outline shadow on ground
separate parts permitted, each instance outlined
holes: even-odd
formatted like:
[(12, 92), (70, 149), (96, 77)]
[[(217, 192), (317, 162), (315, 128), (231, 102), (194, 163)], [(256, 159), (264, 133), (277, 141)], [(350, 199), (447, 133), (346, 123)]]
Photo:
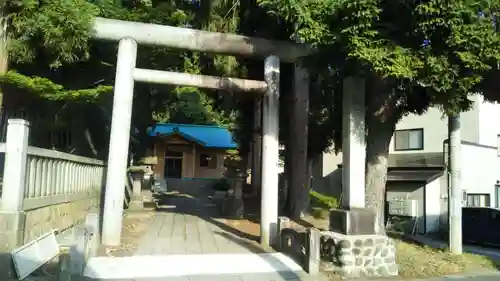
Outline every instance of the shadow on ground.
[[(164, 212), (195, 216), (221, 229), (213, 233), (222, 237), (247, 249), (253, 253), (269, 253), (275, 251), (272, 249), (263, 249), (259, 243), (260, 236), (255, 233), (248, 233), (253, 231), (244, 231), (228, 225), (228, 221), (237, 223), (245, 221), (252, 224), (258, 224), (258, 220), (260, 207), (254, 198), (245, 198), (245, 209), (244, 218), (239, 220), (228, 218), (222, 215), (219, 206), (210, 199), (212, 191), (210, 188), (198, 187), (200, 188), (187, 188), (184, 190), (172, 190), (167, 194), (155, 195), (157, 207), (157, 212)], [(277, 272), (283, 280), (302, 280), (303, 278), (296, 273), (292, 272)], [(273, 263), (281, 263), (281, 261), (273, 258)]]

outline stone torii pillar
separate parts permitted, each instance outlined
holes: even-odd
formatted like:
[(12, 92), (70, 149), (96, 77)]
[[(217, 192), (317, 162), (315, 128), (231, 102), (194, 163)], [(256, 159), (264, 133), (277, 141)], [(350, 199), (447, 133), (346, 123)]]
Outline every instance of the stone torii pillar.
[(349, 77), (343, 80), (343, 98), (342, 129), (343, 133), (342, 156), (343, 161), (342, 168), (342, 194), (341, 209), (330, 210), (330, 227), (331, 231), (348, 235), (369, 234), (373, 234), (377, 226), (376, 221), (376, 215), (365, 209), (365, 169), (366, 149), (365, 116), (365, 79), (356, 77)]
[(131, 38), (127, 37), (120, 40), (118, 50), (118, 57), (117, 61), (112, 116), (107, 173), (106, 178), (105, 200), (104, 204), (102, 237), (104, 245), (119, 245), (121, 238), (124, 196), (124, 189), (126, 182), (125, 172), (127, 167), (133, 99), (134, 84), (133, 72), (136, 64), (137, 50), (137, 43)]
[[(359, 277), (360, 272), (368, 277), (389, 277), (398, 275), (398, 268), (395, 257), (396, 248), (394, 242), (388, 237), (379, 232), (376, 213), (371, 210), (365, 208), (365, 169), (366, 147), (365, 118), (365, 79), (350, 76), (343, 81), (343, 164), (342, 173), (343, 179), (342, 188), (343, 192), (342, 203), (342, 209), (330, 210), (330, 231), (336, 239), (336, 244), (343, 248), (336, 251), (337, 258), (348, 262), (341, 264), (339, 271), (340, 275), (345, 278)], [(355, 254), (355, 250), (363, 253), (360, 264), (359, 257)], [(367, 263), (362, 261), (372, 261)]]
[(279, 113), (279, 96), (280, 68), (280, 62), (278, 56), (270, 56), (265, 60), (264, 67), (264, 77), (267, 84), (267, 89), (262, 100), (262, 132), (263, 136), (262, 143), (262, 151), (261, 200), (261, 244), (265, 247), (273, 245), (277, 237), (278, 203), (278, 185), (279, 139)]
[(365, 208), (365, 161), (366, 157), (365, 120), (365, 79), (354, 77), (349, 77), (343, 80), (343, 104), (342, 127), (343, 131), (342, 142), (342, 155), (343, 159), (342, 182), (343, 191), (342, 202), (342, 207), (347, 209), (356, 208)]

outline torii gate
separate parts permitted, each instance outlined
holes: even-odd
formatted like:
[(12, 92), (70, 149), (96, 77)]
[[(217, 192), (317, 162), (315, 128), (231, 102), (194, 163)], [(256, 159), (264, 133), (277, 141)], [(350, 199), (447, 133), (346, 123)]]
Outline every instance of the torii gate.
[[(113, 104), (111, 134), (110, 138), (102, 234), (102, 243), (106, 245), (119, 245), (121, 237), (125, 179), (123, 173), (127, 167), (127, 156), (131, 123), (134, 81), (227, 90), (252, 91), (263, 95), (262, 104), (262, 123), (261, 214), (261, 244), (266, 247), (273, 243), (277, 235), (278, 199), (278, 171), (279, 93), (279, 70), (280, 60), (294, 64), (298, 59), (311, 53), (312, 49), (303, 44), (249, 37), (240, 35), (211, 32), (169, 26), (96, 18), (94, 25), (94, 38), (104, 40), (119, 41), (118, 55)], [(136, 68), (137, 44), (160, 46), (195, 51), (233, 55), (249, 56), (265, 58), (265, 81), (260, 81), (232, 78), (225, 78)], [(343, 175), (351, 175), (344, 184), (350, 188), (344, 192), (345, 206), (364, 207), (364, 181), (360, 183), (360, 178), (364, 178), (364, 154), (361, 162), (359, 158), (364, 152), (364, 140), (359, 139), (360, 130), (364, 131), (364, 126), (359, 127), (364, 121), (364, 109), (361, 117), (351, 106), (353, 99), (352, 91), (344, 91), (344, 104), (344, 118), (348, 123), (344, 125), (344, 137), (349, 143), (344, 150), (345, 167)], [(302, 95), (308, 97), (308, 86), (304, 87), (306, 75), (303, 69), (296, 65), (294, 94), (295, 98)], [(307, 140), (298, 140), (289, 148), (296, 159), (291, 159), (291, 163), (307, 160)], [(307, 108), (295, 108), (294, 114), (307, 118)], [(295, 128), (294, 132), (307, 130), (307, 122), (300, 122), (304, 128)], [(352, 190), (350, 181), (357, 180), (356, 190)], [(356, 194), (357, 202), (351, 202), (353, 198), (348, 194)], [(364, 99), (360, 105), (364, 107)], [(349, 153), (353, 149), (357, 153)], [(359, 86), (352, 82), (355, 88)]]

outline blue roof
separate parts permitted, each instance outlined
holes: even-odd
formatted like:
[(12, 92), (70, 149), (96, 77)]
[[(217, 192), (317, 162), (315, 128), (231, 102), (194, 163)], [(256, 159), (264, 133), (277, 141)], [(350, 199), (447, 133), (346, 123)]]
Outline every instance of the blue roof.
[(231, 132), (226, 128), (217, 126), (185, 124), (163, 123), (157, 123), (152, 131), (151, 126), (148, 130), (149, 135), (153, 137), (158, 135), (162, 136), (179, 135), (186, 139), (197, 143), (204, 147), (211, 148), (236, 149), (238, 146), (234, 141)]

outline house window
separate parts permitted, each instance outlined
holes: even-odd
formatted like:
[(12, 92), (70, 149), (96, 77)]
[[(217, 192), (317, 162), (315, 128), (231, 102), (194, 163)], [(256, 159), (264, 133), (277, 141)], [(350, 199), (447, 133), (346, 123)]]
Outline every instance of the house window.
[(467, 196), (467, 206), (470, 207), (490, 207), (490, 195), (488, 194), (474, 194), (468, 193)]
[(165, 153), (165, 157), (174, 158), (182, 158), (183, 156), (183, 152), (170, 150), (171, 149), (166, 149)]
[(421, 127), (420, 129), (416, 129), (396, 130), (395, 133), (395, 143), (394, 143), (396, 151), (413, 150), (423, 150), (423, 130)]
[(200, 154), (199, 157), (199, 161), (200, 167), (203, 167), (211, 169), (216, 169), (217, 167), (217, 156), (212, 154)]

